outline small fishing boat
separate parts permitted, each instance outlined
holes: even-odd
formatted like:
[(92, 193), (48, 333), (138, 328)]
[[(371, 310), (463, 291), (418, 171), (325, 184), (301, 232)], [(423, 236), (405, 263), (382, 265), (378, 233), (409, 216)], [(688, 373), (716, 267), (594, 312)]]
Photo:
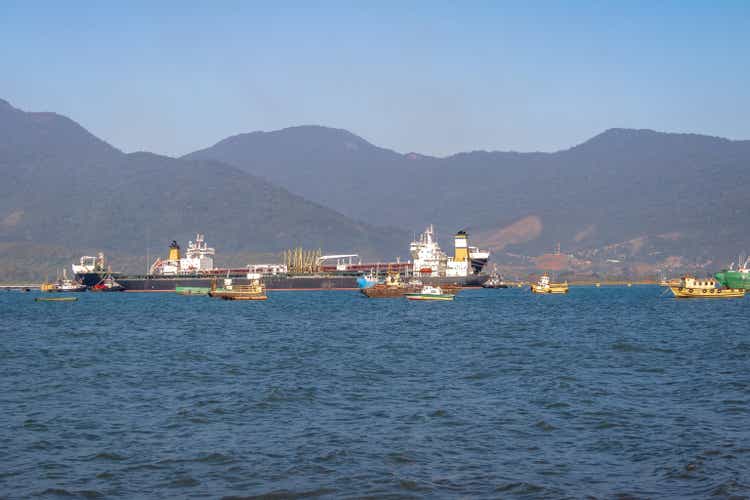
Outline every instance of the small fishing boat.
[(563, 294), (568, 293), (568, 282), (560, 283), (551, 283), (549, 275), (543, 274), (535, 284), (531, 284), (530, 288), (532, 293), (545, 294)]
[(414, 293), (421, 289), (421, 282), (416, 282), (405, 283), (402, 281), (399, 273), (394, 271), (389, 271), (382, 283), (377, 283), (372, 286), (365, 288), (361, 288), (361, 292), (369, 298), (388, 298), (401, 297), (408, 293)]
[(439, 287), (427, 285), (422, 287), (421, 291), (417, 293), (408, 293), (404, 296), (409, 300), (418, 300), (425, 301), (429, 300), (436, 301), (449, 301), (454, 300), (455, 294), (446, 293)]
[(745, 296), (746, 289), (738, 289), (724, 288), (717, 287), (717, 281), (712, 278), (706, 278), (700, 279), (686, 274), (680, 281), (679, 285), (669, 287), (673, 294), (677, 298), (740, 298)]
[(35, 302), (73, 302), (78, 300), (78, 297), (37, 297), (36, 299), (35, 297)]
[(83, 292), (87, 289), (85, 285), (76, 279), (69, 279), (65, 269), (63, 269), (61, 274), (58, 273), (57, 279), (53, 282), (49, 282), (45, 281), (40, 287), (40, 291), (45, 292)]
[(225, 300), (241, 300), (262, 301), (267, 300), (264, 284), (260, 280), (260, 276), (254, 276), (251, 278), (252, 273), (247, 275), (251, 280), (250, 285), (234, 285), (231, 278), (224, 279), (224, 288), (216, 288), (216, 284), (214, 280), (208, 294), (211, 298), (219, 298)]

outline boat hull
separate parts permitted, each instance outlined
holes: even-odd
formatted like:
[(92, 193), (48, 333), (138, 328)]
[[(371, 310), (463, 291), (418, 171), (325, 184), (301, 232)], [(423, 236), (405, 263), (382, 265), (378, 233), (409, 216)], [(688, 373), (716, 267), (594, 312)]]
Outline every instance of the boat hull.
[(75, 273), (75, 278), (88, 288), (92, 288), (99, 283), (108, 276), (112, 276), (113, 278), (117, 279), (119, 275), (118, 273), (108, 273), (104, 271), (100, 272)]
[(670, 289), (676, 298), (741, 298), (745, 296), (746, 290), (744, 289), (697, 289), (669, 286)]
[(455, 296), (451, 294), (436, 295), (428, 294), (405, 294), (407, 300), (418, 301), (452, 301)]
[[(262, 280), (267, 290), (271, 291), (298, 290), (359, 290), (358, 275), (332, 275), (281, 275), (263, 276)], [(155, 276), (121, 276), (115, 280), (129, 292), (173, 292), (179, 288), (210, 288), (213, 279), (220, 284), (225, 276), (177, 276), (173, 277)], [(443, 287), (453, 285), (457, 287), (480, 287), (486, 280), (488, 276), (471, 276), (463, 278), (429, 277), (418, 278), (422, 284)], [(245, 276), (229, 275), (236, 285), (248, 285), (252, 281)]]
[(551, 285), (547, 287), (540, 286), (533, 283), (530, 288), (532, 293), (543, 294), (564, 294), (568, 293), (568, 285)]

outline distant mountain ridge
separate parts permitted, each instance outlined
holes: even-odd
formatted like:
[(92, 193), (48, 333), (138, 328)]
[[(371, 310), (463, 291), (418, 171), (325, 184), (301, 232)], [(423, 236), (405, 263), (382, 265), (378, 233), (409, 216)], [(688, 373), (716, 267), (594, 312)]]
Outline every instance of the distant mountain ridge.
[(4, 270), (18, 267), (19, 243), (32, 244), (35, 252), (46, 245), (50, 247), (93, 251), (99, 249), (124, 255), (164, 254), (169, 241), (176, 239), (184, 244), (198, 232), (206, 233), (208, 242), (217, 247), (219, 264), (222, 253), (255, 252), (273, 253), (297, 245), (332, 252), (358, 252), (369, 257), (393, 254), (408, 243), (408, 232), (392, 228), (384, 229), (353, 220), (234, 167), (212, 160), (181, 160), (148, 153), (126, 154), (97, 138), (72, 120), (57, 114), (24, 112), (3, 101), (0, 105), (0, 175), (5, 180), (0, 185), (0, 244), (15, 244), (13, 258), (0, 252), (0, 280)]
[[(22, 112), (0, 99), (0, 241), (0, 280), (4, 269), (18, 267), (23, 245), (56, 248), (55, 256), (69, 249), (100, 249), (132, 257), (160, 253), (171, 238), (185, 242), (200, 230), (221, 254), (273, 253), (289, 246), (302, 245), (332, 251), (354, 251), (384, 259), (406, 254), (411, 234), (434, 222), (447, 248), (450, 235), (460, 229), (468, 229), (473, 242), (492, 248), (494, 261), (533, 262), (533, 257), (559, 247), (576, 261), (679, 262), (713, 262), (719, 266), (750, 247), (746, 223), (750, 209), (745, 187), (750, 179), (750, 143), (694, 134), (672, 134), (643, 129), (610, 129), (568, 149), (550, 153), (473, 151), (440, 158), (414, 153), (402, 154), (377, 146), (345, 130), (305, 125), (269, 132), (241, 133), (178, 159), (147, 153), (125, 154), (66, 117), (53, 113)], [(2, 248), (12, 248), (14, 253), (3, 254)]]
[[(750, 181), (750, 141), (737, 141), (694, 134), (672, 134), (643, 129), (610, 129), (574, 147), (552, 153), (530, 153), (477, 151), (436, 158), (413, 153), (402, 155), (341, 134), (339, 130), (316, 127), (309, 134), (319, 137), (327, 131), (326, 149), (313, 148), (304, 136), (305, 126), (268, 133), (241, 135), (186, 156), (190, 158), (217, 159), (270, 180), (312, 200), (324, 203), (350, 216), (377, 224), (390, 223), (414, 230), (434, 221), (445, 234), (464, 227), (493, 248), (536, 255), (551, 250), (559, 243), (564, 251), (596, 255), (612, 245), (636, 239), (646, 241), (627, 257), (655, 260), (672, 253), (695, 259), (725, 259), (750, 246), (745, 224), (750, 211), (743, 187)], [(662, 238), (663, 234), (679, 235), (668, 239)]]

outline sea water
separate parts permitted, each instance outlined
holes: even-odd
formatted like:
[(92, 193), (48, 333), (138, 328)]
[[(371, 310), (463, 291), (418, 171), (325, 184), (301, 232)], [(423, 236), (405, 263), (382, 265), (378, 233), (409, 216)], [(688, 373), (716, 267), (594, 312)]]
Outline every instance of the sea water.
[(83, 293), (75, 303), (34, 303), (35, 293), (0, 292), (0, 497), (218, 498), (254, 496), (544, 498), (616, 497), (692, 498), (750, 496), (750, 300), (675, 300), (655, 286), (571, 288), (569, 295), (533, 295), (526, 289), (466, 290), (452, 302), (412, 302), (401, 299), (368, 299), (355, 292), (270, 292), (267, 302), (231, 302), (177, 294)]

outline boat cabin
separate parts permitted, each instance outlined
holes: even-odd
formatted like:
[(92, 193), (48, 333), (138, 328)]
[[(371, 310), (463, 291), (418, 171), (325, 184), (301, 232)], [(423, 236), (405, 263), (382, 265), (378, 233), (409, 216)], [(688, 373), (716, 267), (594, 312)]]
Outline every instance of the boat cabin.
[(680, 282), (680, 288), (697, 289), (712, 289), (716, 288), (717, 283), (715, 279), (711, 278), (698, 278), (691, 276), (684, 276)]

